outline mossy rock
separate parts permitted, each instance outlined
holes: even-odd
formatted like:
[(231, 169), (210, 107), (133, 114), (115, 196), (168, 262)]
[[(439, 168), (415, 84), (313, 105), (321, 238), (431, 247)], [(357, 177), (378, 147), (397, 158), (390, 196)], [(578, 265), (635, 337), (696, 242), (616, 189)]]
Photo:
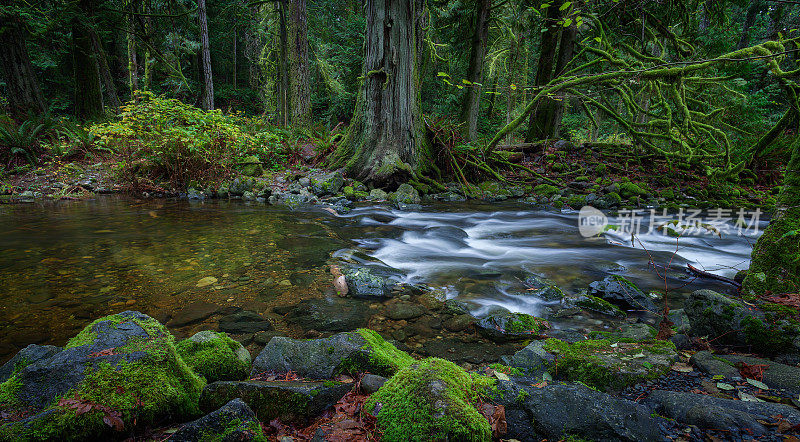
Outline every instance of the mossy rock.
[[(198, 401), (204, 381), (191, 370), (177, 353), (174, 340), (165, 327), (152, 318), (139, 312), (128, 311), (96, 320), (70, 341), (63, 351), (25, 367), (0, 386), (0, 407), (7, 409), (24, 409), (35, 414), (21, 421), (0, 426), (0, 440), (81, 440), (109, 436), (114, 431), (102, 421), (107, 412), (118, 413), (126, 431), (136, 426), (151, 425), (166, 418), (179, 419), (199, 414)], [(91, 411), (78, 415), (73, 407), (80, 404), (92, 404)], [(68, 401), (59, 406), (61, 399)]]
[(212, 412), (201, 418), (183, 425), (169, 437), (169, 442), (267, 442), (260, 423), (257, 419), (255, 414), (245, 402), (237, 398), (232, 400), (217, 410)]
[(561, 191), (559, 188), (552, 185), (546, 184), (541, 184), (534, 187), (533, 192), (536, 195), (545, 197), (550, 198)]
[(579, 307), (588, 310), (600, 313), (609, 316), (622, 318), (627, 317), (627, 313), (615, 305), (601, 298), (594, 296), (587, 295), (581, 296), (574, 300), (574, 304)]
[(800, 292), (800, 207), (779, 210), (777, 215), (772, 219), (762, 235), (758, 240), (752, 252), (752, 259), (748, 275), (743, 281), (742, 294), (752, 301), (762, 296), (796, 293)]
[(630, 182), (624, 182), (619, 184), (619, 193), (622, 198), (627, 199), (638, 196), (645, 196), (649, 192), (638, 185)]
[(414, 362), (413, 358), (384, 340), (378, 333), (367, 329), (360, 329), (356, 331), (336, 334), (328, 338), (299, 340), (282, 337), (274, 337), (254, 361), (251, 376), (256, 376), (265, 372), (285, 373), (291, 371), (305, 378), (318, 379), (329, 379), (338, 374), (345, 373), (369, 372), (381, 375), (390, 375)]
[(259, 176), (263, 174), (263, 168), (260, 159), (255, 155), (249, 155), (243, 157), (239, 159), (238, 164), (239, 169), (243, 175), (252, 177)]
[(544, 349), (557, 356), (554, 370), (558, 377), (573, 381), (579, 381), (591, 387), (606, 391), (620, 390), (634, 384), (659, 377), (667, 373), (677, 356), (674, 344), (669, 341), (621, 342), (611, 339), (588, 340), (570, 343), (551, 338), (545, 341)]
[(540, 298), (546, 301), (559, 301), (563, 299), (565, 295), (563, 291), (553, 282), (537, 275), (531, 275), (525, 279), (524, 284), (527, 288), (526, 293)]
[(377, 425), (385, 440), (428, 441), (433, 440), (492, 441), (492, 430), (487, 419), (479, 413), (475, 406), (482, 395), (486, 393), (493, 383), (490, 379), (474, 374), (469, 374), (452, 362), (436, 358), (429, 358), (410, 365), (402, 369), (369, 398), (365, 405), (365, 410), (377, 416)]
[(501, 342), (531, 339), (541, 335), (546, 329), (550, 328), (549, 322), (541, 318), (526, 314), (520, 313), (502, 312), (504, 313), (496, 313), (479, 320), (476, 324), (481, 334), (494, 341)]
[(238, 342), (230, 338), (227, 334), (210, 331), (201, 331), (189, 338), (179, 342), (176, 346), (178, 352), (190, 368), (209, 382), (224, 380), (243, 380), (248, 376), (252, 360), (249, 352)]

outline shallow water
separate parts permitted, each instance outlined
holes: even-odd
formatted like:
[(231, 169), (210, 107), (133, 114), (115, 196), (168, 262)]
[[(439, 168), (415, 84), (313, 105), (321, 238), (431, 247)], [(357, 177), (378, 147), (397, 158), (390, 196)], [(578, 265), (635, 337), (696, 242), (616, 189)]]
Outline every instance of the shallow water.
[[(658, 234), (642, 235), (633, 247), (626, 235), (610, 232), (602, 237), (584, 238), (578, 232), (576, 212), (537, 211), (524, 204), (437, 204), (416, 212), (403, 212), (380, 207), (363, 207), (339, 217), (319, 208), (290, 209), (238, 201), (195, 202), (155, 200), (141, 201), (119, 197), (106, 197), (89, 200), (0, 206), (0, 361), (30, 343), (63, 344), (94, 318), (129, 309), (141, 310), (165, 322), (175, 310), (197, 300), (263, 313), (280, 328), (281, 317), (272, 313), (273, 307), (296, 305), (301, 299), (331, 296), (328, 264), (341, 260), (354, 260), (363, 264), (393, 267), (401, 272), (405, 281), (435, 286), (468, 303), (478, 317), (497, 307), (539, 315), (546, 304), (528, 294), (522, 281), (532, 272), (551, 279), (567, 291), (576, 291), (609, 274), (624, 274), (646, 290), (664, 290), (665, 278), (675, 305), (695, 288), (730, 289), (722, 283), (694, 279), (684, 271), (687, 262), (729, 276), (748, 265), (751, 246), (757, 236), (705, 235), (680, 238), (676, 251), (676, 239)], [(659, 266), (670, 266), (670, 270), (655, 272), (649, 257)], [(215, 277), (216, 281), (202, 287), (202, 278)]]

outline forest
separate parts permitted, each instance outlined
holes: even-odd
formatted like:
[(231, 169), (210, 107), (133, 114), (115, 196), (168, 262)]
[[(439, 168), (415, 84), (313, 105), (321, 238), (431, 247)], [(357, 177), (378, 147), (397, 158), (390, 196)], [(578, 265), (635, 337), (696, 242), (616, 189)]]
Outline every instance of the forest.
[(800, 2), (791, 0), (10, 0), (0, 4), (0, 441), (75, 440), (176, 441), (370, 441), (799, 440), (800, 420)]

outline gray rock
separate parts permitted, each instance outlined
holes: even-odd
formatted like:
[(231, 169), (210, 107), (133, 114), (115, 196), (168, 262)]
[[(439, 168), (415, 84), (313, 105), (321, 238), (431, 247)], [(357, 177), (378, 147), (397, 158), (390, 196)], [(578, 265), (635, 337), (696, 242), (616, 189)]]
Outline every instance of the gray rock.
[(363, 301), (352, 299), (329, 298), (325, 299), (309, 299), (301, 301), (296, 307), (291, 310), (287, 316), (288, 321), (297, 325), (306, 330), (312, 330), (331, 332), (340, 332), (349, 331), (366, 326), (372, 313), (367, 304)]
[(600, 281), (592, 282), (589, 286), (589, 295), (601, 298), (618, 305), (635, 310), (643, 310), (655, 312), (657, 309), (651, 298), (625, 278), (618, 275), (612, 275)]
[(539, 440), (543, 438), (558, 440), (571, 435), (597, 441), (653, 441), (661, 438), (658, 424), (647, 407), (594, 390), (580, 384), (553, 384), (540, 388), (517, 384), (510, 381), (497, 381), (499, 396), (496, 401), (505, 406), (509, 433), (503, 436), (510, 439), (527, 440)]
[(525, 294), (531, 294), (540, 298), (546, 301), (561, 301), (564, 297), (564, 293), (555, 283), (537, 275), (531, 275), (525, 279), (524, 284), (529, 289)]
[[(751, 365), (766, 365), (763, 375), (762, 382), (771, 388), (781, 389), (793, 394), (800, 394), (800, 367), (791, 366), (765, 359), (747, 356), (737, 355), (716, 355), (714, 356), (719, 363), (727, 365), (735, 370), (737, 375), (739, 375), (738, 370), (734, 367), (741, 363)], [(698, 352), (701, 353), (709, 353), (707, 352)]]
[[(199, 442), (203, 440), (213, 440), (221, 442), (241, 442), (254, 441), (258, 437), (263, 437), (261, 426), (255, 414), (245, 402), (237, 398), (232, 400), (217, 410), (212, 412), (201, 418), (185, 424), (169, 437), (170, 442)], [(231, 427), (232, 420), (237, 422), (236, 427)]]
[(800, 423), (800, 412), (792, 407), (780, 404), (761, 402), (753, 402), (718, 398), (713, 396), (679, 392), (656, 390), (645, 401), (655, 412), (683, 423), (697, 426), (701, 428), (711, 428), (737, 434), (741, 432), (746, 434), (763, 435), (768, 431), (757, 420), (774, 421), (773, 416), (780, 415), (793, 425)]
[(670, 320), (673, 324), (673, 327), (677, 333), (687, 333), (691, 327), (689, 318), (684, 309), (671, 309), (668, 316)]
[(649, 325), (644, 323), (637, 323), (633, 324), (627, 324), (622, 326), (618, 335), (620, 339), (624, 340), (639, 341), (654, 339), (657, 333), (656, 329)]
[(444, 312), (455, 315), (470, 314), (470, 310), (468, 304), (462, 301), (455, 299), (447, 299), (444, 304)]
[(219, 305), (204, 301), (196, 301), (177, 311), (172, 318), (166, 325), (171, 328), (180, 327), (202, 321), (220, 310), (220, 306)]
[(392, 200), (399, 205), (399, 204), (410, 205), (419, 205), (421, 201), (420, 195), (416, 189), (412, 186), (406, 183), (400, 185), (396, 191), (392, 194), (391, 199)]
[(279, 419), (283, 422), (303, 423), (319, 415), (326, 409), (340, 400), (352, 387), (352, 383), (291, 381), (221, 381), (209, 384), (204, 388), (200, 398), (200, 409), (205, 410), (214, 410), (234, 399), (239, 398), (250, 407), (261, 421), (268, 422), (274, 419)]
[(360, 333), (356, 331), (336, 334), (328, 338), (300, 340), (283, 337), (274, 337), (255, 359), (251, 373), (251, 378), (265, 372), (284, 373), (291, 371), (304, 378), (317, 379), (329, 379), (340, 373), (351, 371), (367, 371), (377, 374), (389, 374), (393, 373), (393, 368), (386, 366), (376, 358), (372, 357), (373, 349)]
[(388, 306), (386, 310), (386, 316), (394, 320), (404, 320), (416, 318), (424, 314), (428, 311), (424, 306), (407, 302), (396, 302)]
[(548, 371), (555, 361), (556, 357), (544, 349), (544, 341), (537, 341), (530, 342), (529, 345), (515, 353), (508, 361), (508, 365), (519, 368), (534, 376), (539, 376)]
[(272, 324), (257, 313), (250, 311), (241, 311), (220, 318), (219, 325), (219, 330), (228, 333), (240, 334), (251, 333), (256, 333), (260, 331), (268, 331), (273, 329)]
[(739, 371), (731, 364), (726, 361), (719, 358), (708, 351), (700, 351), (691, 356), (690, 362), (700, 370), (703, 372), (713, 376), (716, 375), (720, 375), (729, 380), (735, 377), (741, 377)]
[(378, 201), (385, 200), (388, 198), (388, 194), (386, 192), (381, 189), (372, 189), (369, 193), (369, 199), (371, 200)]
[(374, 393), (385, 384), (388, 379), (384, 377), (372, 374), (366, 374), (360, 379), (360, 384), (362, 391), (366, 394), (372, 394)]
[(475, 318), (468, 314), (459, 314), (451, 317), (443, 321), (444, 328), (450, 331), (455, 332), (459, 332), (465, 330), (471, 326), (476, 322)]
[(349, 267), (342, 270), (347, 283), (350, 297), (372, 299), (387, 298), (392, 296), (391, 288), (394, 284), (389, 275), (376, 269), (369, 267)]
[(10, 378), (12, 374), (23, 369), (25, 367), (39, 361), (50, 357), (63, 350), (57, 346), (31, 344), (21, 350), (12, 358), (0, 367), (0, 383), (4, 382)]
[(341, 173), (335, 171), (325, 174), (313, 175), (309, 177), (310, 181), (310, 188), (315, 195), (334, 195), (339, 192), (344, 183), (344, 179)]

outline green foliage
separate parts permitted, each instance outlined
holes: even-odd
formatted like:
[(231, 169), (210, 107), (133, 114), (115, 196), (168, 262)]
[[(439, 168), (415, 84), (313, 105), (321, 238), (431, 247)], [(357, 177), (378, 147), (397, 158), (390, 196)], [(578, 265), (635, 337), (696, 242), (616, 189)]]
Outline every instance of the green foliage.
[(36, 117), (32, 117), (18, 124), (8, 117), (0, 117), (0, 162), (6, 164), (23, 161), (32, 164), (38, 164), (39, 156), (44, 152), (43, 144), (48, 140), (53, 138), (53, 129), (56, 123), (48, 114)]

